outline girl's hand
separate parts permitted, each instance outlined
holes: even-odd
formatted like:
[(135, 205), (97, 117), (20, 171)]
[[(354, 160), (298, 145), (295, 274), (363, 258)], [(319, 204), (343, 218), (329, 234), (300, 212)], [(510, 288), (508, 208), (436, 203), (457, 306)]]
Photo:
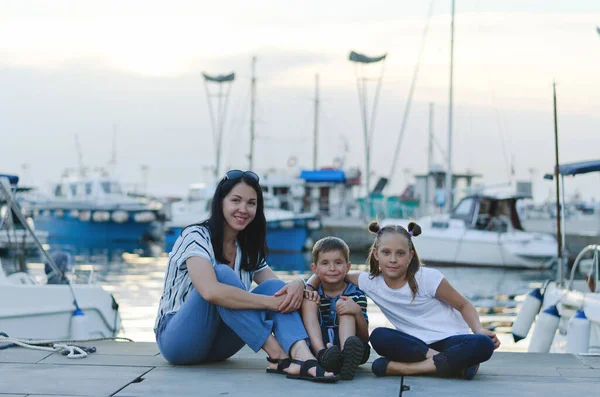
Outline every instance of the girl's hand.
[(356, 315), (361, 313), (361, 308), (351, 297), (341, 295), (336, 304), (336, 311), (338, 315)]
[(304, 292), (304, 299), (314, 302), (318, 304), (320, 303), (320, 297), (317, 291), (313, 291), (305, 289)]
[(286, 296), (282, 303), (278, 306), (278, 311), (282, 313), (287, 313), (297, 311), (301, 306), (304, 295), (304, 283), (301, 279), (297, 279), (287, 284), (278, 291), (276, 292), (274, 296), (281, 296), (286, 294)]
[(499, 348), (500, 344), (501, 344), (495, 333), (489, 330), (482, 328), (475, 332), (475, 334), (485, 335), (491, 338), (494, 344), (494, 350)]

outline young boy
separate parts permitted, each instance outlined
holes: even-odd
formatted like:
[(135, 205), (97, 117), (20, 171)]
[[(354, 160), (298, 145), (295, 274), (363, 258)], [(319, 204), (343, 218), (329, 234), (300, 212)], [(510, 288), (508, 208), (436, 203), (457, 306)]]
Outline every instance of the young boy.
[(322, 366), (328, 371), (339, 373), (342, 380), (352, 380), (359, 364), (365, 363), (369, 357), (367, 303), (365, 294), (355, 284), (345, 281), (345, 277), (351, 266), (349, 259), (349, 248), (343, 240), (335, 237), (325, 237), (315, 243), (312, 252), (312, 260), (311, 269), (319, 278), (321, 283), (316, 291), (312, 285), (308, 284), (301, 311), (304, 324), (310, 339), (310, 346)]

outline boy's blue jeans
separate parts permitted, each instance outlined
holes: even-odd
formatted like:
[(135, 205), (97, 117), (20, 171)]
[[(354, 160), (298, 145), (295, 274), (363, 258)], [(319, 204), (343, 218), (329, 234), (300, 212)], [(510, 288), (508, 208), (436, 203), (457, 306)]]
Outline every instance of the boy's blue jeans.
[(393, 329), (383, 328), (377, 328), (371, 333), (370, 340), (372, 347), (379, 355), (396, 362), (419, 362), (426, 359), (426, 354), (429, 348), (441, 352), (432, 358), (438, 372), (442, 375), (451, 375), (458, 371), (488, 360), (494, 351), (494, 343), (488, 336), (475, 334), (452, 336), (437, 342), (428, 345), (419, 339), (403, 332)]
[[(308, 337), (299, 314), (296, 312), (283, 314), (275, 311), (252, 309), (230, 309), (207, 302), (194, 288), (178, 312), (166, 316), (160, 323), (156, 333), (157, 344), (162, 355), (170, 363), (180, 365), (219, 361), (224, 360), (232, 356), (246, 344), (256, 352), (261, 349), (270, 334), (273, 333), (281, 346), (288, 354), (292, 345), (299, 340), (304, 340)], [(228, 265), (216, 265), (215, 272), (219, 282), (243, 289), (243, 285), (237, 274)], [(276, 279), (269, 279), (257, 286), (252, 293), (272, 296), (286, 284), (282, 280)]]

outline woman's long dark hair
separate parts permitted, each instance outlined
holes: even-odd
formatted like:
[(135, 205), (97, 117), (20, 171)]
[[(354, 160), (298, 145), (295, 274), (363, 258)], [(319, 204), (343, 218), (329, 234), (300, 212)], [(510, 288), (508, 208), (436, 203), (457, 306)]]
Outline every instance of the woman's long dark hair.
[(223, 200), (237, 184), (243, 182), (253, 188), (257, 194), (257, 210), (254, 218), (246, 228), (238, 233), (237, 240), (242, 252), (241, 262), (241, 269), (247, 271), (251, 271), (255, 270), (265, 261), (268, 250), (266, 239), (267, 225), (264, 213), (264, 202), (262, 190), (259, 183), (254, 179), (244, 174), (240, 177), (231, 179), (223, 178), (216, 187), (211, 204), (211, 211), (209, 219), (197, 224), (189, 226), (206, 226), (210, 232), (213, 250), (217, 260), (222, 263), (230, 262), (225, 257), (223, 252), (225, 220), (222, 209), (222, 204)]
[(418, 285), (415, 276), (422, 264), (411, 239), (421, 234), (421, 227), (415, 222), (408, 223), (408, 230), (401, 226), (397, 225), (388, 225), (381, 228), (377, 221), (373, 221), (368, 224), (368, 229), (371, 233), (376, 234), (375, 238), (368, 255), (367, 262), (369, 266), (369, 272), (371, 277), (375, 277), (381, 273), (378, 262), (373, 253), (379, 246), (380, 237), (385, 234), (394, 233), (399, 234), (406, 238), (409, 250), (413, 252), (413, 256), (407, 268), (405, 276), (411, 290), (414, 300), (418, 292)]

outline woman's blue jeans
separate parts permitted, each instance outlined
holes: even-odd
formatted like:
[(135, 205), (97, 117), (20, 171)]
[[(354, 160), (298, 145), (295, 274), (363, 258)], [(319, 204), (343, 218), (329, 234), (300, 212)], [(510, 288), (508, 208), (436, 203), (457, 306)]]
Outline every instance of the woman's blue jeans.
[[(156, 332), (157, 343), (162, 356), (172, 364), (181, 365), (220, 361), (224, 360), (234, 355), (246, 344), (256, 352), (261, 349), (270, 334), (274, 334), (281, 347), (288, 353), (295, 342), (308, 338), (300, 316), (297, 312), (283, 314), (275, 311), (252, 309), (230, 309), (210, 303), (201, 297), (194, 288), (185, 301), (180, 310), (163, 318)], [(243, 285), (237, 274), (227, 265), (216, 265), (215, 270), (218, 282), (243, 289)], [(282, 280), (276, 279), (269, 279), (257, 286), (251, 293), (272, 296), (286, 284)]]
[(417, 338), (397, 330), (383, 327), (374, 329), (370, 337), (371, 346), (380, 355), (392, 361), (407, 363), (425, 361), (427, 352), (430, 348), (441, 353), (432, 357), (438, 373), (442, 375), (452, 375), (461, 370), (488, 360), (494, 351), (494, 343), (488, 336), (475, 334), (452, 336), (429, 345)]

